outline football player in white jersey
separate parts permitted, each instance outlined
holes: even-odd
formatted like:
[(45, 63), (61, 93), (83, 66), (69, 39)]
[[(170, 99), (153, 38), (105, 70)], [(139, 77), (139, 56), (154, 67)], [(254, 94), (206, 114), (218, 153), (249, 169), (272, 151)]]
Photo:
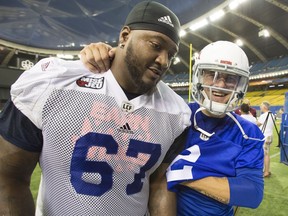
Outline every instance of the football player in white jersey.
[[(238, 103), (247, 91), (249, 74), (249, 65), (247, 56), (242, 49), (235, 44), (227, 41), (217, 41), (203, 48), (193, 67), (193, 85), (192, 94), (195, 101), (189, 105), (192, 112), (191, 119), (192, 125), (189, 129), (188, 135), (184, 150), (174, 159), (167, 171), (168, 188), (177, 193), (177, 215), (185, 216), (192, 215), (212, 215), (217, 216), (222, 215), (229, 216), (233, 215), (233, 206), (241, 206), (255, 208), (262, 202), (264, 185), (262, 176), (263, 164), (263, 146), (264, 136), (256, 125), (245, 120), (233, 112)], [(109, 57), (113, 58), (114, 50), (104, 44), (98, 43), (90, 45), (81, 51), (81, 57), (87, 67), (92, 68), (96, 65), (96, 71), (103, 71), (103, 67), (109, 68)]]
[(163, 5), (152, 1), (143, 1), (135, 6), (128, 16), (119, 36), (119, 45), (116, 50), (116, 56), (109, 71), (102, 74), (94, 74), (87, 70), (80, 61), (66, 61), (55, 58), (43, 59), (32, 68), (24, 72), (11, 87), (11, 100), (7, 102), (0, 116), (0, 215), (34, 215), (35, 208), (29, 187), (31, 175), (38, 161), (42, 170), (42, 178), (37, 215), (106, 215), (141, 216), (150, 214), (155, 215), (176, 215), (174, 205), (170, 205), (166, 188), (165, 171), (171, 161), (179, 145), (171, 145), (189, 125), (191, 112), (185, 101), (160, 80), (168, 69), (174, 56), (178, 53), (180, 24), (174, 13)]

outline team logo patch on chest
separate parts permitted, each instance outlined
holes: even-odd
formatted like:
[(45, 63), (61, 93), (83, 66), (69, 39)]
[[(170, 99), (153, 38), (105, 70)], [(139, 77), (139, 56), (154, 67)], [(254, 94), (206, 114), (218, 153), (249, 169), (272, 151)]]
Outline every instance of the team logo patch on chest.
[(210, 137), (202, 133), (200, 135), (200, 139), (204, 141), (208, 141)]
[(76, 81), (77, 85), (80, 87), (90, 88), (95, 89), (99, 89), (103, 88), (104, 81), (104, 77), (98, 78), (84, 77), (82, 77)]
[(134, 110), (134, 105), (128, 102), (122, 102), (121, 107), (122, 111), (127, 112), (133, 112)]

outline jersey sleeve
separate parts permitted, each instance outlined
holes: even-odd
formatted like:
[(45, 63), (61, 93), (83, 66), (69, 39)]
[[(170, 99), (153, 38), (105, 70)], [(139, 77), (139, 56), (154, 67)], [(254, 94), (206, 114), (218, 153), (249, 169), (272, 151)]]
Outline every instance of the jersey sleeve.
[(181, 134), (185, 129), (191, 125), (191, 123), (190, 118), (192, 113), (191, 110), (187, 104), (182, 97), (177, 94), (162, 81), (160, 81), (158, 87), (159, 89), (160, 87), (161, 94), (158, 99), (162, 98), (164, 100), (162, 100), (164, 104), (163, 105), (168, 113), (177, 115), (181, 112), (181, 120), (179, 123), (179, 127), (175, 128), (175, 132), (177, 130), (179, 130)]
[(43, 142), (42, 131), (35, 126), (29, 119), (14, 106), (13, 102), (9, 99), (0, 115), (0, 133), (3, 138), (16, 146), (28, 151), (36, 152), (40, 152), (42, 148)]
[(253, 123), (242, 120), (241, 123), (248, 137), (247, 139), (243, 139), (242, 144), (242, 149), (240, 153), (236, 159), (235, 167), (236, 169), (243, 168), (251, 168), (262, 169), (263, 167), (263, 161), (264, 153), (263, 148), (264, 140), (264, 136), (263, 134), (257, 125), (253, 124)]
[(11, 87), (11, 99), (14, 104), (29, 120), (33, 122), (34, 125), (40, 129), (42, 128), (41, 116), (43, 107), (45, 102), (45, 95), (50, 94), (47, 90), (50, 85), (52, 80), (57, 79), (57, 76), (65, 70), (65, 68), (59, 66), (59, 64), (56, 58), (47, 58), (39, 61), (35, 66), (28, 70), (22, 73), (18, 79)]
[(236, 177), (228, 177), (228, 179), (230, 190), (230, 200), (229, 205), (239, 206), (253, 208), (257, 208), (260, 204), (263, 198), (264, 185), (262, 169), (251, 169), (243, 168), (241, 169), (236, 169)]

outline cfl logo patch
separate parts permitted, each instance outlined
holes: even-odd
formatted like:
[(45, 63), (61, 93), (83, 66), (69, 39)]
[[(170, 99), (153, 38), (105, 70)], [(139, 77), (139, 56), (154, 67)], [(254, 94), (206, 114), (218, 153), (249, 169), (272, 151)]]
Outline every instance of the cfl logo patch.
[(134, 111), (134, 105), (128, 102), (122, 102), (122, 103), (121, 107), (122, 111), (126, 112), (130, 112)]
[(98, 78), (84, 77), (82, 77), (76, 81), (77, 85), (80, 87), (90, 88), (95, 89), (99, 89), (103, 88), (104, 82), (104, 77)]
[(200, 135), (200, 139), (204, 141), (206, 141), (210, 139), (210, 137), (202, 133)]

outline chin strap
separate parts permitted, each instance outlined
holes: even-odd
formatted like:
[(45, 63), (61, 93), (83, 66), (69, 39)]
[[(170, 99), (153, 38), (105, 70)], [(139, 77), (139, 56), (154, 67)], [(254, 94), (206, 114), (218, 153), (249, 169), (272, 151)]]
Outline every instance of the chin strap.
[(199, 132), (203, 134), (207, 137), (210, 138), (213, 134), (214, 136), (215, 132), (211, 133), (208, 132), (199, 127), (198, 127), (196, 119), (196, 114), (200, 111), (207, 109), (203, 107), (201, 107), (197, 109), (194, 115), (194, 128), (199, 131)]
[(248, 137), (244, 131), (241, 125), (235, 117), (229, 112), (227, 113), (226, 114), (236, 123), (240, 130), (244, 139), (247, 139), (259, 141), (264, 141), (265, 139), (266, 138), (260, 139), (256, 138)]
[(241, 125), (235, 117), (230, 113), (226, 113), (237, 125), (239, 128), (242, 134), (244, 139), (248, 139), (249, 137), (245, 134), (244, 130)]

